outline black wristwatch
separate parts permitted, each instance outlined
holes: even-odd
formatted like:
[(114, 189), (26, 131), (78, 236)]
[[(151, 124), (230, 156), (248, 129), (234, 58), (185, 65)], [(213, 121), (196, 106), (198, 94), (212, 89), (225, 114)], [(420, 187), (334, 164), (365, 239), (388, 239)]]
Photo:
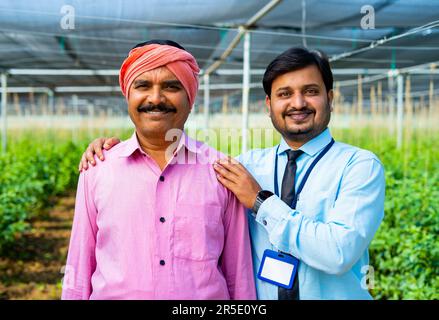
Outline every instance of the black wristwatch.
[(266, 190), (262, 190), (258, 192), (255, 202), (252, 209), (255, 215), (256, 215), (262, 203), (267, 199), (273, 195), (275, 195), (270, 191)]

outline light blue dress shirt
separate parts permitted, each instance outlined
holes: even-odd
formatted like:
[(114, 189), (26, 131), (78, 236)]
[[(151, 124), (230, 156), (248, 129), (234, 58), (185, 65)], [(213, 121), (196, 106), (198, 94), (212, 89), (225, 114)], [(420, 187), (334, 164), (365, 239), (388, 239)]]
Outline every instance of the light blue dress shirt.
[[(298, 271), (300, 299), (372, 299), (367, 287), (373, 272), (369, 265), (368, 247), (384, 216), (385, 179), (383, 166), (378, 158), (371, 152), (336, 141), (329, 151), (325, 154), (313, 169), (298, 199), (296, 210), (292, 209), (277, 196), (273, 195), (261, 204), (256, 218), (248, 211), (249, 224), (258, 299), (278, 300), (278, 287), (256, 278), (265, 249), (279, 250), (291, 254), (300, 260)], [(276, 149), (278, 154), (278, 187), (281, 195), (282, 180), (287, 161), (286, 151), (290, 148), (282, 138), (279, 147), (251, 150), (237, 158), (256, 179), (263, 189), (274, 192), (274, 165)], [(305, 152), (297, 159), (296, 190), (311, 163), (332, 139), (329, 129), (325, 129), (321, 134), (299, 148)]]

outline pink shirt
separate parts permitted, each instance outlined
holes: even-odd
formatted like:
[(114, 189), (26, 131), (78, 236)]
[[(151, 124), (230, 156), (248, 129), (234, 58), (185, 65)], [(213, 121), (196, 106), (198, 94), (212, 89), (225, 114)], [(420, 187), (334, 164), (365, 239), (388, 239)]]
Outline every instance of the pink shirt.
[[(207, 153), (217, 159), (221, 154), (183, 135), (173, 161), (162, 172), (156, 163), (141, 149), (135, 133), (130, 139), (119, 144), (105, 153), (105, 160), (80, 175), (77, 192), (75, 212), (61, 299), (256, 299), (247, 219), (244, 209), (235, 196), (218, 182)], [(190, 160), (182, 164), (181, 158)]]

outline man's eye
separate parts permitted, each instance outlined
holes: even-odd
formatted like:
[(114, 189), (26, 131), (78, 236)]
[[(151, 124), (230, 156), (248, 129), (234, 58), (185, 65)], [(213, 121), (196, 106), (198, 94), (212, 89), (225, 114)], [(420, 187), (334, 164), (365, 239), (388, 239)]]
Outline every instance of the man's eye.
[(318, 94), (318, 90), (314, 89), (308, 89), (304, 92), (307, 94), (314, 95)]
[(164, 88), (172, 91), (178, 91), (182, 88), (178, 85), (174, 85), (170, 84), (172, 85), (168, 85)]
[(291, 94), (287, 91), (285, 91), (278, 93), (278, 96), (281, 97), (289, 97), (290, 95)]

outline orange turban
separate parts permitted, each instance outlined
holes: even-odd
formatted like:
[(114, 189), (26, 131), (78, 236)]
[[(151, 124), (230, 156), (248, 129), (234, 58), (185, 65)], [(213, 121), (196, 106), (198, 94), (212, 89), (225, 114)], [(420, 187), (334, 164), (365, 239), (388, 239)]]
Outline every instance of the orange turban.
[(195, 59), (190, 53), (186, 51), (173, 46), (157, 44), (151, 44), (135, 48), (130, 51), (128, 56), (122, 64), (119, 74), (119, 82), (122, 92), (127, 100), (129, 97), (129, 90), (134, 80), (143, 73), (160, 67), (165, 66), (171, 71), (182, 84), (188, 96), (190, 105), (193, 106), (198, 88), (198, 78), (199, 68)]

